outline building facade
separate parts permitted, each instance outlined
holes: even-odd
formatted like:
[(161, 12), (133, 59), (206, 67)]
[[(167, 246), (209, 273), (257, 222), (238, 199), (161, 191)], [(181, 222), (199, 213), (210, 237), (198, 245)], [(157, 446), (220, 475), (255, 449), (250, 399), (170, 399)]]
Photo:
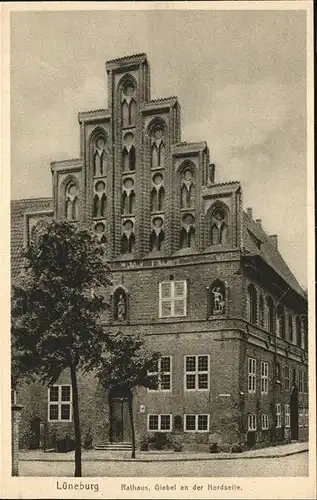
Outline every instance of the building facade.
[[(215, 183), (215, 171), (206, 142), (181, 142), (180, 106), (176, 97), (152, 100), (150, 96), (150, 69), (146, 54), (139, 54), (106, 62), (108, 82), (108, 109), (79, 113), (80, 158), (51, 163), (53, 190), (52, 199), (12, 201), (12, 264), (13, 280), (20, 267), (19, 252), (46, 219), (67, 220), (82, 227), (93, 227), (101, 243), (106, 246), (112, 272), (111, 309), (103, 316), (104, 330), (143, 333), (150, 346), (162, 353), (159, 367), (162, 374), (157, 390), (139, 389), (134, 396), (134, 412), (137, 437), (140, 442), (148, 433), (170, 433), (179, 437), (187, 448), (205, 449), (210, 442), (249, 447), (308, 438), (308, 363), (307, 296), (279, 253), (277, 236), (266, 235), (260, 220), (253, 220), (251, 208), (244, 211), (240, 182)], [(21, 417), (21, 447), (53, 447), (56, 439), (73, 435), (70, 379), (66, 372), (52, 389), (33, 384), (19, 388), (19, 400), (24, 406)], [(127, 399), (119, 390), (106, 395), (92, 375), (79, 377), (80, 408), (84, 439), (97, 446), (112, 442), (126, 442), (131, 439)]]

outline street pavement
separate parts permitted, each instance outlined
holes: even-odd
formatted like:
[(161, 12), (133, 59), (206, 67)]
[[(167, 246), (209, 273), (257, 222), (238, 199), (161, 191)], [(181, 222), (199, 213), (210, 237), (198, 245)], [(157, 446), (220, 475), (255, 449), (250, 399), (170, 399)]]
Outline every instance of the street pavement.
[[(233, 460), (228, 459), (214, 460), (205, 459), (198, 462), (194, 460), (188, 460), (158, 461), (109, 461), (83, 461), (83, 477), (293, 477), (308, 476), (308, 451), (296, 454), (271, 458), (255, 458), (248, 460), (241, 458)], [(70, 477), (74, 475), (74, 461), (50, 461), (20, 460), (19, 465), (19, 476), (48, 477)]]

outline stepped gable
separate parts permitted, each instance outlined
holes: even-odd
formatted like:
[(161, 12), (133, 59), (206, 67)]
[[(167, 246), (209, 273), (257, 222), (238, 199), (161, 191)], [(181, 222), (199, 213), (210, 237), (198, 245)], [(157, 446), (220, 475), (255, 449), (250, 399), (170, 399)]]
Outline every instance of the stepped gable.
[(24, 217), (25, 213), (37, 212), (44, 210), (52, 210), (53, 206), (52, 198), (36, 198), (32, 199), (28, 199), (12, 200), (11, 203), (11, 274), (12, 278), (19, 274), (22, 264), (21, 252), (24, 245), (25, 222)]
[[(306, 300), (306, 296), (304, 291), (279, 252), (277, 247), (272, 242), (270, 238), (260, 225), (249, 217), (247, 213), (243, 212), (243, 246), (252, 254), (261, 256), (265, 261), (269, 265), (282, 277), (287, 284)], [(257, 245), (254, 238), (260, 242), (260, 249)]]

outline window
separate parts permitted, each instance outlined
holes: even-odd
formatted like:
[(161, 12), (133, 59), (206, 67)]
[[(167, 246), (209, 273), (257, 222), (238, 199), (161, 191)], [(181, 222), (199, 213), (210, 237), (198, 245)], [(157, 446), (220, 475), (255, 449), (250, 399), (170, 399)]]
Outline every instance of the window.
[(269, 428), (269, 419), (268, 414), (262, 414), (261, 418), (262, 424), (262, 430), (268, 430)]
[(299, 370), (299, 392), (304, 392), (304, 371), (301, 367)]
[(296, 317), (295, 326), (296, 324), (296, 345), (300, 347), (301, 347), (302, 343), (302, 328), (301, 321), (299, 317)]
[(53, 385), (48, 390), (48, 421), (72, 421), (71, 402), (71, 385)]
[(256, 391), (256, 360), (252, 358), (248, 358), (248, 392), (251, 393), (255, 393)]
[(253, 284), (248, 285), (247, 296), (247, 314), (248, 320), (252, 323), (256, 323), (257, 317), (257, 293), (255, 288)]
[(289, 314), (288, 317), (288, 326), (289, 336), (289, 340), (292, 344), (294, 342), (293, 333), (293, 318), (291, 314)]
[(309, 415), (308, 408), (305, 408), (304, 419), (304, 425), (307, 426), (309, 425)]
[(284, 310), (283, 306), (279, 304), (277, 308), (276, 327), (276, 333), (277, 337), (279, 337), (283, 339), (285, 339), (285, 319)]
[(268, 363), (266, 362), (261, 362), (261, 393), (264, 394), (268, 394)]
[(300, 407), (299, 410), (299, 414), (298, 423), (299, 427), (303, 427), (304, 423), (305, 416), (305, 412), (303, 407)]
[(260, 326), (264, 327), (264, 300), (261, 294), (259, 301), (259, 322)]
[(285, 428), (290, 428), (290, 406), (291, 405), (287, 404), (285, 406)]
[(254, 414), (249, 414), (248, 417), (248, 431), (255, 431), (257, 426), (256, 425), (256, 415)]
[(308, 374), (307, 369), (304, 369), (304, 378), (303, 387), (304, 391), (303, 391), (304, 393), (308, 393)]
[(269, 333), (274, 333), (274, 306), (273, 301), (271, 297), (267, 297), (266, 300), (266, 326)]
[(194, 355), (192, 356), (185, 356), (184, 360), (185, 366), (184, 365), (185, 377), (185, 390), (209, 390), (209, 355)]
[(171, 389), (172, 362), (171, 356), (163, 356), (158, 360), (157, 367), (157, 371), (153, 372), (149, 372), (149, 375), (158, 375), (158, 383), (156, 389), (149, 389), (149, 391), (170, 391)]
[(172, 317), (185, 316), (187, 313), (187, 281), (185, 280), (183, 281), (177, 281), (163, 282), (159, 284), (159, 317), (163, 318), (166, 317)]
[(194, 415), (185, 415), (184, 422), (184, 431), (187, 432), (204, 432), (209, 431), (209, 414), (198, 414)]
[(171, 423), (172, 419), (170, 414), (149, 414), (148, 417), (148, 431), (155, 431), (164, 432), (171, 431)]
[(284, 368), (284, 387), (286, 391), (290, 390), (290, 370), (289, 366), (286, 365)]
[(279, 428), (281, 427), (281, 405), (282, 404), (278, 403), (276, 405), (276, 427)]

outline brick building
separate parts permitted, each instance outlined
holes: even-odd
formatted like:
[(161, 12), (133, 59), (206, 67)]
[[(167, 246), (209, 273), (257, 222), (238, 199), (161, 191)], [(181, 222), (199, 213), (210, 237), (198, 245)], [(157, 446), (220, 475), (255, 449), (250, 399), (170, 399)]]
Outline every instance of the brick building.
[[(106, 244), (112, 271), (111, 310), (103, 319), (107, 332), (128, 331), (142, 332), (151, 346), (162, 353), (160, 368), (164, 373), (157, 390), (139, 389), (134, 399), (135, 424), (138, 440), (150, 432), (170, 432), (178, 435), (186, 447), (206, 448), (209, 441), (250, 446), (308, 438), (308, 388), (307, 297), (280, 254), (276, 235), (267, 236), (259, 220), (253, 221), (252, 209), (243, 210), (240, 182), (217, 183), (206, 142), (181, 142), (180, 106), (176, 97), (150, 100), (150, 69), (145, 53), (106, 62), (109, 108), (79, 113), (80, 158), (51, 163), (53, 190), (52, 199), (21, 200), (12, 202), (12, 266), (13, 280), (20, 267), (19, 252), (45, 218), (66, 219), (87, 228), (93, 226), (101, 241)], [(23, 447), (50, 447), (56, 439), (72, 434), (71, 390), (68, 374), (64, 374), (53, 388), (49, 389), (36, 384), (20, 387), (19, 402), (24, 405), (21, 415), (20, 442)], [(80, 407), (84, 441), (90, 434), (95, 447), (110, 442), (130, 441), (130, 427), (126, 397), (118, 390), (107, 396), (91, 375), (79, 378)]]

